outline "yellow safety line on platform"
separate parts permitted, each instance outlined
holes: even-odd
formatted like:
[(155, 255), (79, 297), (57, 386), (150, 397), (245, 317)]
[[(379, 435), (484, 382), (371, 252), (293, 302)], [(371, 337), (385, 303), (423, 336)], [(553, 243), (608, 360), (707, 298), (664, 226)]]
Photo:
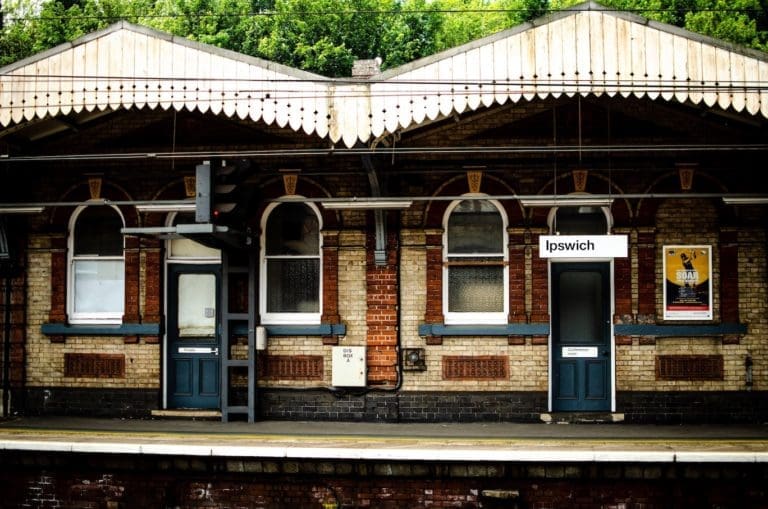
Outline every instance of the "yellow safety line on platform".
[(744, 438), (662, 438), (612, 437), (603, 438), (581, 437), (570, 437), (566, 439), (556, 439), (544, 437), (493, 437), (429, 436), (331, 435), (322, 434), (310, 435), (243, 433), (222, 433), (135, 431), (24, 429), (4, 428), (0, 427), (0, 437), (4, 435), (19, 439), (49, 440), (58, 437), (66, 437), (91, 440), (99, 438), (113, 440), (118, 438), (126, 441), (147, 440), (145, 439), (159, 440), (218, 442), (267, 442), (275, 444), (292, 443), (321, 443), (323, 447), (332, 447), (331, 442), (354, 443), (385, 443), (435, 444), (441, 446), (471, 445), (476, 444), (535, 445), (543, 448), (558, 447), (584, 447), (616, 444), (642, 446), (662, 446), (669, 447), (699, 445), (707, 447), (744, 447), (768, 450), (768, 439)]

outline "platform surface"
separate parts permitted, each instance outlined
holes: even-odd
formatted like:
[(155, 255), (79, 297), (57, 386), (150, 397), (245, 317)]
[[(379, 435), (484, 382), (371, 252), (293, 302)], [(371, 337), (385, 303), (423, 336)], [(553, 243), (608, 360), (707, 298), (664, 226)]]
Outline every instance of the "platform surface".
[(68, 417), (20, 417), (0, 420), (0, 450), (26, 450), (33, 451), (270, 458), (365, 460), (381, 460), (545, 462), (616, 462), (695, 463), (707, 462), (768, 463), (768, 425), (632, 425), (624, 423), (605, 424), (433, 423), (308, 422), (304, 421), (223, 422), (212, 420), (149, 419), (107, 419)]

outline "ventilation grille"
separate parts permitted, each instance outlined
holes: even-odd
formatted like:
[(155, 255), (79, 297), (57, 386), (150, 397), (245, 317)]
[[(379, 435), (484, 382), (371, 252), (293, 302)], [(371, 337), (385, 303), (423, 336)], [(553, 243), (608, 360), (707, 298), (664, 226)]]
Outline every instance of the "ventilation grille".
[(442, 358), (443, 370), (443, 379), (448, 380), (503, 380), (508, 378), (508, 357), (504, 356), (445, 356)]
[(125, 356), (121, 354), (92, 354), (66, 353), (64, 356), (64, 377), (87, 378), (125, 378)]
[(656, 357), (656, 376), (657, 380), (684, 380), (689, 381), (712, 380), (723, 380), (723, 359), (722, 355), (660, 355)]

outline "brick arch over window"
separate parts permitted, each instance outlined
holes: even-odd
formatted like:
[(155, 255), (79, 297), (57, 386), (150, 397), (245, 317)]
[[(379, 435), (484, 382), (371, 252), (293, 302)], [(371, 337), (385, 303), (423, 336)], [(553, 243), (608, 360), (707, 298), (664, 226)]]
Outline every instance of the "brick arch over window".
[[(675, 171), (671, 171), (658, 177), (644, 193), (648, 195), (667, 193), (675, 194), (682, 193), (679, 174)], [(694, 172), (690, 193), (727, 193), (727, 188), (716, 179), (705, 172), (700, 170)], [(659, 206), (663, 201), (653, 198), (644, 198), (637, 201), (636, 211), (637, 225), (654, 225)], [(728, 210), (721, 200), (716, 200), (715, 204), (720, 215), (728, 215)]]
[[(78, 207), (72, 206), (65, 206), (52, 209), (50, 217), (51, 230), (55, 232), (51, 239), (51, 301), (49, 315), (49, 323), (67, 323), (67, 296), (69, 275), (68, 258), (68, 240), (70, 219)], [(140, 248), (138, 239), (134, 237), (126, 237), (124, 247), (125, 287), (123, 323), (139, 323)], [(107, 180), (98, 179), (98, 182), (86, 181), (69, 189), (59, 200), (63, 202), (87, 202), (95, 198), (113, 201), (128, 201), (132, 199), (125, 190)], [(126, 227), (138, 226), (138, 214), (134, 207), (122, 204), (119, 209)]]
[[(609, 180), (603, 175), (588, 174), (583, 192), (587, 194), (611, 194), (615, 195), (610, 211), (614, 227), (628, 226), (633, 223), (634, 213), (630, 200), (622, 198), (623, 190), (614, 182)], [(550, 180), (545, 187), (539, 190), (538, 195), (545, 196), (552, 196), (556, 189), (558, 196), (577, 192), (574, 183), (574, 176), (571, 172), (558, 176), (555, 182)], [(544, 207), (533, 207), (528, 213), (530, 224), (539, 226), (546, 227), (550, 208)]]
[[(274, 178), (265, 181), (259, 185), (259, 189), (260, 193), (257, 207), (250, 211), (248, 218), (248, 225), (253, 229), (254, 233), (259, 233), (261, 219), (270, 200), (285, 196), (285, 189), (282, 179), (278, 178)], [(311, 199), (323, 199), (332, 197), (332, 194), (320, 184), (313, 179), (305, 177), (299, 176), (296, 186), (295, 194), (304, 197)], [(335, 230), (341, 227), (339, 213), (336, 211), (327, 210), (318, 204), (318, 208), (321, 215), (324, 230)]]
[[(442, 228), (442, 222), (447, 208), (450, 204), (450, 200), (435, 200), (428, 203), (425, 209), (422, 225), (426, 228)], [(491, 175), (484, 175), (478, 192), (489, 195), (489, 199), (496, 195), (515, 195), (514, 190), (504, 181)], [(459, 196), (470, 192), (467, 182), (467, 178), (463, 175), (454, 177), (443, 184), (433, 195), (434, 197), (447, 196)], [(517, 200), (504, 200), (500, 202), (506, 213), (510, 227), (521, 226), (524, 222), (524, 214), (522, 208)]]

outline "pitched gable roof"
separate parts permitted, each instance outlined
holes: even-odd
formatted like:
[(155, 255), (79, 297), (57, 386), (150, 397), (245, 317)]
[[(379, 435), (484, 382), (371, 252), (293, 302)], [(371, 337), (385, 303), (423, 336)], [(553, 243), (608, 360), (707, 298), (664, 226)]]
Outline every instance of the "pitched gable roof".
[(135, 107), (188, 109), (259, 121), (325, 137), (328, 133), (327, 110), (328, 82), (327, 78), (261, 59), (206, 45), (125, 22), (119, 22), (103, 30), (0, 69), (0, 125), (5, 126), (27, 120), (75, 112)]
[[(593, 2), (589, 2), (383, 73), (372, 87), (373, 132), (375, 136), (443, 115), (526, 99), (580, 95), (634, 96), (713, 106), (768, 117), (768, 54), (747, 49), (634, 15), (607, 9)], [(396, 108), (398, 115), (390, 114)]]
[(6, 127), (23, 121), (73, 112), (135, 107), (188, 109), (274, 124), (350, 146), (430, 120), (502, 103), (566, 95), (622, 95), (698, 104), (768, 117), (768, 55), (632, 15), (609, 10), (590, 2), (388, 71), (367, 80), (335, 80), (122, 22), (106, 29), (0, 70), (0, 126)]

